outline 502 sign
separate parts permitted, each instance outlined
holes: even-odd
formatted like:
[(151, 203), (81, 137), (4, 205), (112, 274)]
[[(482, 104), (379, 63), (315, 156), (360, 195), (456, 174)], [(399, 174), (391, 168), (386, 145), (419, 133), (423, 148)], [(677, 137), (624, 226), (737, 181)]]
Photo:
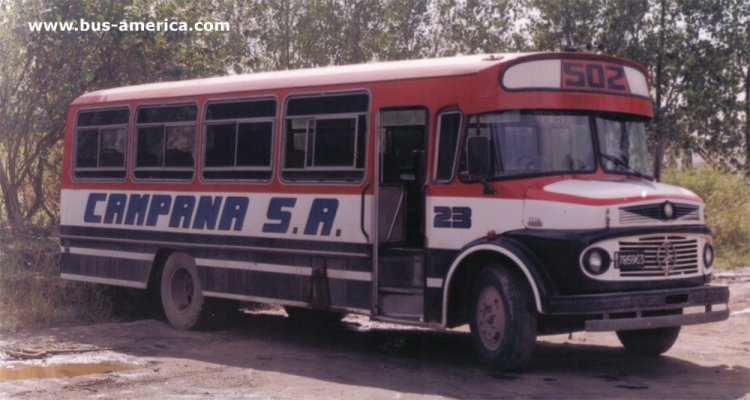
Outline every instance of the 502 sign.
[(561, 81), (562, 88), (570, 90), (581, 90), (610, 91), (620, 93), (630, 93), (624, 67), (620, 65), (597, 62), (577, 61), (563, 61)]

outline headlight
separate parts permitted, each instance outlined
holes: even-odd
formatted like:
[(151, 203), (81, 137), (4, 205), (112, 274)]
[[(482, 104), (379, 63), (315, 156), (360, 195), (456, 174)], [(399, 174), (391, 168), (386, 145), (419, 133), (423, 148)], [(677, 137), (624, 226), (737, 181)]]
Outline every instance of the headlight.
[(594, 275), (600, 275), (608, 270), (611, 260), (606, 250), (599, 248), (592, 248), (585, 253), (582, 260), (584, 268), (590, 273)]
[(707, 244), (704, 246), (703, 253), (703, 258), (705, 269), (709, 269), (711, 268), (714, 261), (714, 252), (713, 248), (711, 244)]

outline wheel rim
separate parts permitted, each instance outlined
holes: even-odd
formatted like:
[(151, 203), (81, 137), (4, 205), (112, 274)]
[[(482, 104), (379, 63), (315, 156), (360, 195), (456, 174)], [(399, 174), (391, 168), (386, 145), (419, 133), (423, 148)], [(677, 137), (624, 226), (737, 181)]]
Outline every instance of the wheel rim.
[(183, 312), (189, 308), (192, 303), (194, 294), (194, 289), (192, 277), (186, 269), (182, 268), (177, 268), (173, 274), (171, 280), (171, 297), (177, 311), (179, 312)]
[(486, 287), (480, 294), (478, 298), (476, 311), (478, 336), (485, 347), (489, 350), (493, 351), (498, 349), (502, 342), (505, 331), (505, 311), (503, 301), (498, 291), (491, 287)]

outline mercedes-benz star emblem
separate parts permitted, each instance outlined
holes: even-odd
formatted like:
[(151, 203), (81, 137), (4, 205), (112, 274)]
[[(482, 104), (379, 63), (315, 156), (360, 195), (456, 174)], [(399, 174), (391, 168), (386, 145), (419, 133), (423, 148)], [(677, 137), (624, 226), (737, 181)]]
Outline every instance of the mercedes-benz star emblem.
[(675, 247), (673, 243), (669, 241), (665, 241), (658, 247), (656, 257), (659, 268), (663, 271), (665, 276), (669, 275), (669, 274), (675, 266), (677, 259), (676, 251)]
[(667, 219), (672, 219), (674, 216), (674, 206), (668, 201), (663, 204), (663, 210), (662, 208), (664, 218)]

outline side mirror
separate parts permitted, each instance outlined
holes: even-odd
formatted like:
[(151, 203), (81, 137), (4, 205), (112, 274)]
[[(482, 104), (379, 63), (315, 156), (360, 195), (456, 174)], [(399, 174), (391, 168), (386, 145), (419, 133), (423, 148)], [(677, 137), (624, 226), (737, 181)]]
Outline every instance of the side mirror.
[(490, 172), (490, 144), (487, 137), (477, 136), (468, 138), (467, 145), (468, 155), (467, 159), (468, 171), (472, 176), (483, 177)]

